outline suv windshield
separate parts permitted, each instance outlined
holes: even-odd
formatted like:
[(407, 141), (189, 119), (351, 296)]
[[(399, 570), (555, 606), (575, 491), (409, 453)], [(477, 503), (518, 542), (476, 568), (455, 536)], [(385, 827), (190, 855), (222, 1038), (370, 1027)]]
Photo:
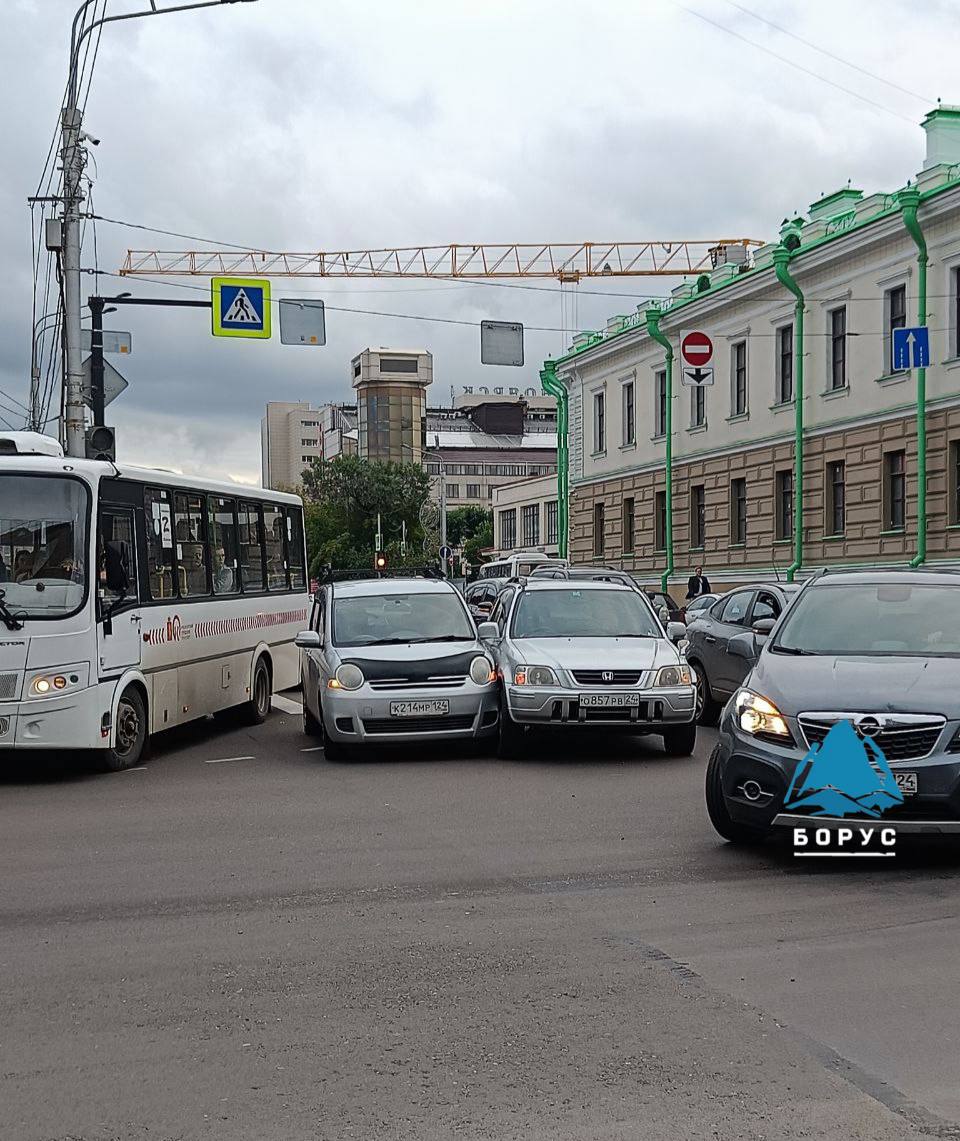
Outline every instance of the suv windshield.
[(820, 585), (806, 589), (789, 610), (772, 650), (833, 655), (879, 655), (960, 656), (960, 585), (919, 584), (915, 582), (855, 583)]
[(358, 646), (415, 642), (474, 640), (476, 636), (472, 623), (457, 597), (448, 592), (418, 593), (393, 593), (381, 596), (365, 595), (334, 599), (332, 618), (332, 636), (335, 646)]
[(78, 610), (85, 596), (87, 575), (86, 544), (88, 489), (78, 480), (64, 477), (2, 473), (0, 477), (0, 588), (6, 608), (19, 618), (44, 617), (61, 617)]
[(593, 589), (588, 587), (582, 589), (529, 591), (522, 595), (515, 614), (512, 633), (515, 638), (564, 637), (660, 637), (661, 633), (648, 607), (636, 592)]

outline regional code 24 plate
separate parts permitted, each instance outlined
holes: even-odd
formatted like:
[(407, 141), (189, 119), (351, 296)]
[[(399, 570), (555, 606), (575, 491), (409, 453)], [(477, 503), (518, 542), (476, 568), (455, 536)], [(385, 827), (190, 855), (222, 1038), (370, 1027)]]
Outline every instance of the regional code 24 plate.
[(422, 700), (420, 701), (395, 701), (390, 703), (390, 716), (395, 717), (408, 717), (441, 716), (449, 713), (449, 700)]
[(896, 784), (900, 792), (905, 795), (915, 795), (918, 791), (918, 777), (916, 772), (894, 772)]
[(580, 694), (579, 703), (581, 707), (628, 708), (630, 707), (639, 706), (640, 696), (637, 692), (629, 694)]

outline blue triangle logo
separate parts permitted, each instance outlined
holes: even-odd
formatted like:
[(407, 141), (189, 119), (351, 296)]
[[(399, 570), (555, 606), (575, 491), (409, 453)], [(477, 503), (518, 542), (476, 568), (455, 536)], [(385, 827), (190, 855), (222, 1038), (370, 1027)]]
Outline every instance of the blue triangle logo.
[(796, 769), (785, 799), (786, 810), (814, 816), (866, 816), (875, 818), (904, 799), (884, 754), (872, 739), (859, 737), (850, 721), (841, 720), (832, 727), (822, 741), (813, 745)]

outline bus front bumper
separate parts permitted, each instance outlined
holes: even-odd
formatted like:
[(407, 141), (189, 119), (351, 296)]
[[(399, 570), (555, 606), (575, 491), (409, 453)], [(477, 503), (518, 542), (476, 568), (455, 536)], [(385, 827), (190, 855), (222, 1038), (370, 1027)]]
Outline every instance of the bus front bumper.
[(109, 745), (109, 737), (101, 734), (101, 726), (104, 710), (109, 711), (114, 685), (89, 687), (62, 697), (48, 697), (30, 701), (0, 703), (0, 749), (77, 749), (104, 748)]

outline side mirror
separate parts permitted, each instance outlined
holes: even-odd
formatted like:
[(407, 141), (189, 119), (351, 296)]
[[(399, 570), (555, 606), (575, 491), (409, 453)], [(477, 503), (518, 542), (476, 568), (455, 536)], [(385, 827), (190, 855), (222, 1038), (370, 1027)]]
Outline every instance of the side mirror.
[(501, 637), (500, 631), (496, 622), (483, 622), (478, 625), (478, 636), (482, 641), (495, 642), (500, 641)]
[(475, 605), (478, 613), (485, 615), (489, 615), (492, 611), (493, 607), (493, 603), (489, 602), (483, 602)]
[(295, 645), (302, 649), (318, 649), (321, 645), (320, 635), (316, 631), (310, 630), (306, 630), (298, 633), (295, 639)]
[(739, 634), (729, 639), (726, 646), (726, 652), (732, 656), (742, 658), (748, 661), (754, 661), (757, 655), (757, 648), (753, 631)]
[(758, 637), (767, 638), (776, 623), (776, 619), (772, 618), (762, 618), (755, 621), (752, 628), (754, 634)]
[(686, 637), (686, 628), (683, 623), (674, 621), (675, 622), (667, 622), (666, 629), (667, 636), (672, 643), (677, 644)]

